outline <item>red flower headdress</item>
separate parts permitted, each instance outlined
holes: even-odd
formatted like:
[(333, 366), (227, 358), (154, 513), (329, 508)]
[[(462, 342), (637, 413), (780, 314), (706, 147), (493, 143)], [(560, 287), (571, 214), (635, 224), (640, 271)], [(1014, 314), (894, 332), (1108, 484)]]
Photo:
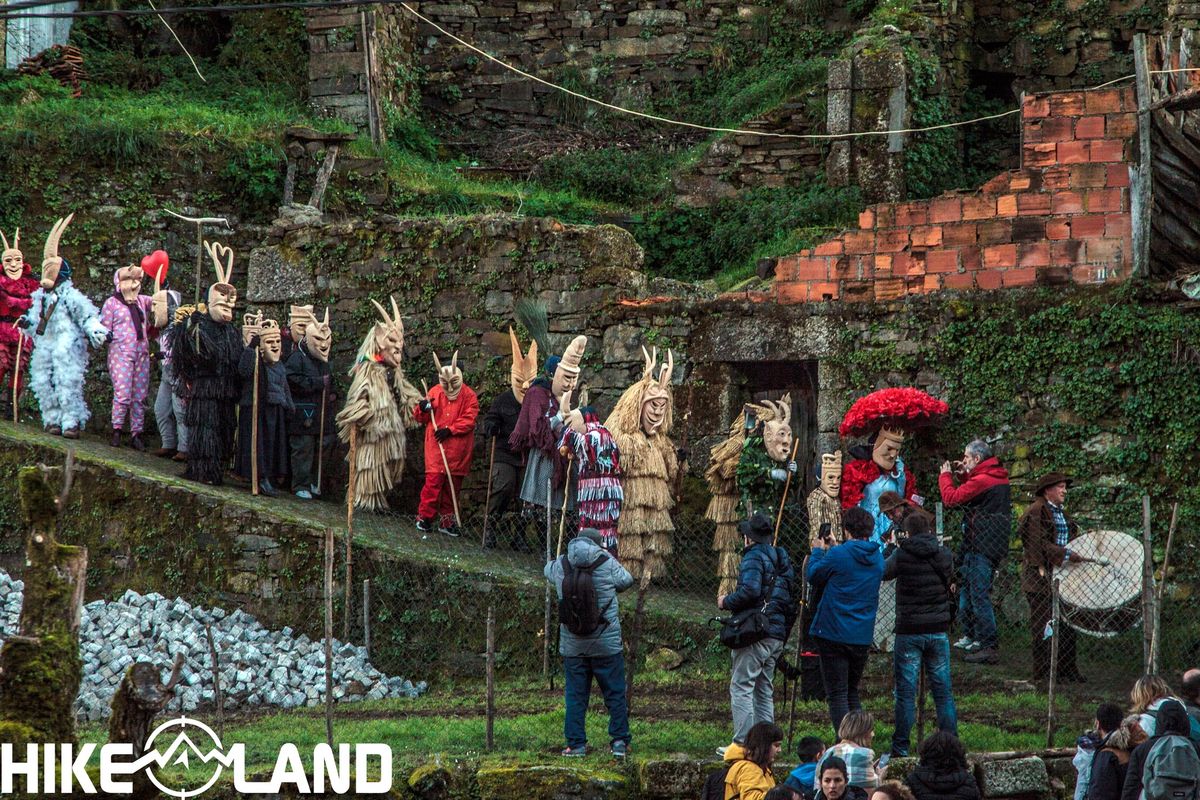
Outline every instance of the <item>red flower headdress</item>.
[(948, 404), (916, 388), (888, 388), (876, 391), (861, 398), (852, 405), (839, 427), (841, 437), (869, 435), (883, 430), (900, 431), (910, 431), (938, 422), (948, 411)]

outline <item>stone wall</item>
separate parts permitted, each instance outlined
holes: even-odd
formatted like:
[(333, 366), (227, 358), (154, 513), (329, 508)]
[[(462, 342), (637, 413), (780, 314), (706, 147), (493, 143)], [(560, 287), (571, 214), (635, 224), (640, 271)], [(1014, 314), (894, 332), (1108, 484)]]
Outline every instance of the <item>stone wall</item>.
[(1031, 285), (1102, 284), (1128, 279), (1132, 266), (1129, 172), (1136, 107), (1131, 88), (1099, 91), (1030, 95), (1023, 104), (1022, 168), (999, 175), (975, 192), (952, 192), (930, 200), (873, 205), (860, 215), (860, 227), (776, 263), (775, 299), (782, 304), (829, 300), (872, 301), (947, 290), (986, 289)]

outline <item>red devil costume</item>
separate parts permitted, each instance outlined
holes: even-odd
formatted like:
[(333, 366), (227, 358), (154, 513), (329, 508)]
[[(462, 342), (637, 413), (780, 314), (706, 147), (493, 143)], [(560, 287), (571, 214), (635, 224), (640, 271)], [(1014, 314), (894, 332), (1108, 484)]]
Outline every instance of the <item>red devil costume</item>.
[[(33, 345), (30, 336), (22, 337), (15, 323), (32, 306), (32, 295), (39, 285), (38, 280), (31, 276), (31, 266), (24, 262), (15, 239), (11, 248), (5, 241), (5, 256), (11, 255), (23, 265), (20, 277), (12, 278), (5, 271), (0, 273), (0, 385), (4, 390), (0, 403), (0, 412), (7, 418), (11, 418), (14, 380), (18, 399), (24, 383), (23, 377), (26, 372)], [(18, 355), (18, 346), (23, 338), (23, 345)]]
[[(424, 442), (425, 480), (418, 508), (418, 529), (431, 530), (436, 517), (439, 530), (450, 535), (458, 535), (453, 497), (461, 492), (463, 480), (469, 470), (474, 448), (474, 431), (479, 412), (479, 405), (476, 393), (462, 381), (462, 373), (457, 367), (457, 353), (451, 367), (444, 368), (438, 363), (441, 382), (430, 390), (427, 397), (414, 410), (414, 419), (426, 426)], [(453, 496), (449, 486), (449, 479), (453, 480)]]

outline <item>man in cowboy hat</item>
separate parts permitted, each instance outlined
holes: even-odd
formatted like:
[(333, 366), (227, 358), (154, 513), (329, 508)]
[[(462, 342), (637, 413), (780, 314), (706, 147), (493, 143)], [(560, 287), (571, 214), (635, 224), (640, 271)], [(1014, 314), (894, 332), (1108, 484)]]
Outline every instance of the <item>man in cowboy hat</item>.
[[(1023, 547), (1021, 582), (1030, 607), (1030, 628), (1035, 682), (1047, 679), (1050, 667), (1050, 640), (1044, 635), (1052, 614), (1052, 582), (1054, 569), (1068, 562), (1080, 562), (1082, 557), (1070, 549), (1069, 544), (1078, 534), (1078, 525), (1064, 514), (1063, 507), (1071, 480), (1061, 473), (1052, 472), (1043, 476), (1034, 487), (1035, 499), (1018, 522), (1018, 531)], [(1057, 679), (1063, 682), (1084, 682), (1076, 664), (1075, 630), (1064, 624), (1054, 629), (1053, 635), (1060, 637)]]

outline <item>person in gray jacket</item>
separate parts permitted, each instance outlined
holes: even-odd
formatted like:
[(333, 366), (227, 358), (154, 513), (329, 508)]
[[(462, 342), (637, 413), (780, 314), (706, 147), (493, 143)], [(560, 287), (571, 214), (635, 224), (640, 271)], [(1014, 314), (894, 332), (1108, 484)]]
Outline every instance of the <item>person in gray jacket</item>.
[[(585, 721), (592, 680), (597, 681), (609, 713), (609, 734), (612, 755), (620, 758), (627, 755), (630, 739), (625, 681), (625, 669), (617, 594), (630, 588), (634, 582), (632, 575), (600, 547), (601, 537), (597, 530), (585, 527), (568, 545), (566, 555), (547, 563), (543, 574), (554, 586), (560, 601), (560, 654), (563, 658), (565, 714), (564, 730), (567, 746), (562, 752), (562, 756), (575, 757), (587, 755)], [(586, 573), (590, 573), (596, 608), (579, 609), (570, 599), (564, 604), (564, 579), (569, 587), (586, 585)], [(586, 620), (590, 614), (596, 627), (589, 633), (572, 632), (569, 626), (578, 628), (581, 615)], [(587, 592), (568, 592), (577, 597)]]

